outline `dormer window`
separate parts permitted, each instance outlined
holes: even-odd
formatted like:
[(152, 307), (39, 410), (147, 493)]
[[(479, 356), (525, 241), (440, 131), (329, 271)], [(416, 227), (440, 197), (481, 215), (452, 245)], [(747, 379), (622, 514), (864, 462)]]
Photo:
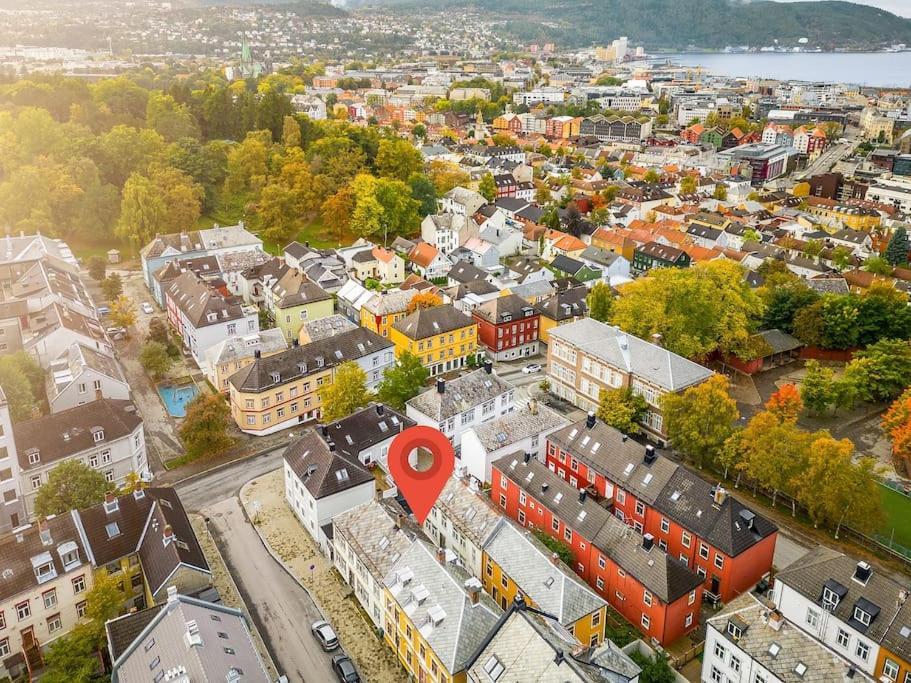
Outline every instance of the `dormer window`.
[(840, 602), (847, 594), (847, 589), (841, 584), (834, 580), (830, 579), (824, 582), (821, 599), (822, 607), (828, 611), (832, 612), (836, 609)]
[(38, 449), (33, 448), (25, 452), (27, 456), (29, 465), (36, 465), (40, 463), (40, 453)]
[(103, 428), (97, 427), (92, 428), (93, 441), (96, 443), (104, 441), (104, 432)]
[(68, 571), (76, 566), (80, 565), (80, 559), (78, 547), (75, 542), (69, 541), (57, 547), (57, 551), (65, 570)]
[(31, 558), (31, 562), (34, 572), (39, 585), (56, 578), (57, 574), (50, 552), (45, 552), (37, 556)]
[(855, 606), (853, 616), (855, 620), (866, 626), (869, 626), (872, 616), (859, 607)]

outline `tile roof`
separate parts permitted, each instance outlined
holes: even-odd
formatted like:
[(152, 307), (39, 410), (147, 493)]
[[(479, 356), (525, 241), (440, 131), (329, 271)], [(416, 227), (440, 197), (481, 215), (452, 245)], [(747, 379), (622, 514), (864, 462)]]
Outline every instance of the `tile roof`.
[(397, 515), (386, 504), (374, 499), (343, 512), (332, 519), (334, 534), (343, 537), (353, 549), (357, 557), (366, 567), (377, 583), (381, 583), (391, 570), (398, 559), (412, 545), (413, 537), (401, 529)]
[[(231, 376), (229, 382), (240, 392), (256, 392), (268, 389), (315, 372), (321, 371), (347, 361), (352, 361), (393, 346), (392, 342), (365, 328), (359, 327), (329, 337), (292, 348), (265, 358), (260, 358)], [(273, 377), (274, 373), (278, 373), (278, 382)]]
[[(102, 398), (65, 410), (23, 422), (14, 425), (14, 437), (21, 469), (25, 471), (52, 463), (96, 447), (101, 443), (110, 443), (129, 436), (143, 423), (131, 401)], [(30, 464), (28, 454), (34, 450), (38, 450), (39, 462), (34, 465)], [(95, 434), (100, 431), (104, 434), (98, 442)]]
[(357, 325), (341, 314), (335, 314), (333, 315), (307, 321), (302, 324), (300, 336), (312, 342), (331, 337), (341, 333), (356, 329)]
[(526, 405), (473, 428), (478, 439), (487, 452), (491, 452), (506, 448), (526, 438), (566, 425), (568, 421), (560, 414), (543, 405), (535, 403), (534, 407)]
[(405, 429), (415, 426), (415, 422), (401, 413), (379, 402), (357, 411), (348, 416), (327, 424), (323, 428), (328, 432), (328, 436), (334, 441), (339, 452), (355, 460), (362, 451), (386, 440)]
[(556, 293), (538, 303), (536, 307), (541, 314), (552, 320), (559, 321), (566, 320), (574, 317), (587, 315), (587, 297), (589, 290), (584, 286), (576, 286)]
[(198, 328), (244, 317), (245, 313), (242, 304), (233, 297), (226, 297), (210, 286), (192, 271), (186, 271), (173, 280), (167, 289), (167, 295), (184, 314), (193, 326)]
[(457, 261), (447, 274), (447, 278), (463, 284), (476, 280), (485, 280), (487, 277), (487, 273), (468, 262), (464, 261)]
[(212, 365), (252, 358), (257, 350), (266, 355), (287, 349), (288, 345), (281, 328), (272, 328), (248, 335), (229, 337), (206, 351), (206, 359)]
[[(419, 540), (412, 543), (386, 577), (385, 585), (446, 669), (453, 674), (461, 671), (471, 663), (470, 658), (497, 623), (500, 611), (493, 601), (482, 590), (478, 603), (473, 605), (465, 584), (470, 583), (480, 588), (480, 581), (453, 564), (441, 564), (437, 558), (437, 552), (428, 544)], [(415, 593), (425, 596), (421, 600), (415, 599)]]
[(403, 312), (407, 310), (408, 305), (413, 297), (417, 294), (417, 290), (390, 289), (375, 294), (363, 304), (363, 308), (373, 315), (385, 315)]
[(393, 327), (411, 340), (416, 340), (454, 331), (472, 325), (476, 324), (471, 318), (455, 308), (451, 305), (445, 304), (427, 309), (418, 309), (404, 318), (394, 323)]
[(495, 298), (482, 304), (473, 310), (473, 315), (493, 324), (498, 324), (517, 321), (524, 318), (537, 315), (535, 308), (524, 299), (516, 294), (509, 294)]
[(425, 268), (430, 266), (439, 254), (439, 250), (430, 243), (422, 242), (415, 245), (409, 254), (409, 259), (418, 265)]
[(291, 444), (284, 453), (283, 458), (313, 497), (318, 500), (373, 481), (373, 475), (356, 460), (346, 457), (336, 450), (336, 443), (326, 440), (318, 431), (310, 430)]
[(549, 338), (564, 341), (597, 358), (625, 372), (631, 373), (649, 381), (666, 390), (677, 391), (702, 382), (712, 375), (712, 371), (666, 349), (625, 333), (618, 328), (587, 318), (549, 330)]
[(512, 390), (513, 386), (493, 373), (488, 374), (485, 369), (479, 369), (445, 382), (443, 394), (436, 388), (430, 388), (407, 401), (407, 405), (438, 422), (445, 420), (484, 403)]
[(505, 522), (505, 518), (494, 508), (489, 499), (470, 486), (467, 479), (460, 479), (449, 477), (434, 506), (449, 522), (453, 528), (470, 540), (475, 546), (482, 548), (488, 542), (498, 526)]

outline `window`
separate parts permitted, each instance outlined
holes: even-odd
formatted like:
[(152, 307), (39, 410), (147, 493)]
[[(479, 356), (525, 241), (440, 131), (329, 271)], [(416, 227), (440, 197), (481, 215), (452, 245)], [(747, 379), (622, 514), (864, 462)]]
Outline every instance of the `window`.
[(694, 614), (690, 613), (686, 615), (685, 622), (685, 628), (689, 628), (692, 624), (693, 620), (693, 615)]
[(554, 518), (552, 520), (552, 530), (555, 532), (559, 532), (560, 523), (558, 519)]
[(888, 658), (886, 658), (884, 662), (883, 669), (883, 676), (892, 681), (896, 680), (899, 672), (899, 668), (898, 664), (894, 661)]
[(681, 537), (681, 542), (684, 548), (689, 548), (691, 544), (691, 536), (689, 532), (683, 531)]
[(617, 503), (621, 504), (625, 503), (625, 492), (622, 490), (617, 489), (616, 493), (616, 497)]
[(823, 592), (823, 607), (830, 611), (834, 611), (838, 604), (840, 599), (837, 593), (827, 587), (824, 587)]
[(524, 506), (526, 503), (526, 495), (525, 491), (520, 491), (519, 494), (519, 503)]
[(739, 673), (741, 669), (740, 659), (733, 655), (732, 654), (729, 665), (732, 671)]
[(643, 601), (646, 606), (651, 606), (653, 601), (652, 600), (652, 595), (648, 590), (644, 590), (643, 597)]
[(641, 625), (646, 631), (649, 629), (650, 625), (650, 620), (647, 614), (642, 614), (641, 619)]
[(59, 613), (52, 616), (47, 619), (47, 626), (49, 633), (53, 633), (62, 629), (62, 623), (61, 618)]
[(596, 586), (598, 590), (603, 590), (604, 586), (604, 584), (603, 580), (599, 575), (596, 580)]
[(645, 504), (641, 501), (636, 501), (635, 507), (635, 511), (636, 515), (641, 516), (645, 515)]
[(526, 516), (524, 512), (525, 511), (519, 510), (517, 515), (519, 524), (525, 526)]
[(718, 553), (716, 553), (714, 557), (714, 566), (719, 569), (723, 569), (724, 560), (723, 556)]
[(855, 606), (854, 611), (854, 619), (864, 625), (869, 626), (871, 619), (871, 617), (869, 613), (860, 608)]
[(86, 601), (82, 601), (76, 605), (76, 610), (78, 618), (82, 618), (86, 615), (87, 605)]
[(716, 667), (712, 665), (711, 672), (711, 681), (714, 683), (724, 683), (724, 677), (720, 670)]
[(30, 478), (32, 489), (35, 490), (39, 489), (41, 485), (41, 475), (34, 475)]
[(838, 629), (836, 640), (838, 645), (843, 648), (847, 648), (849, 644), (850, 640), (850, 636), (847, 631), (842, 629)]
[(492, 681), (497, 681), (502, 675), (505, 669), (496, 656), (491, 655), (485, 663), (483, 668), (488, 678)]
[(0, 658), (6, 657), (10, 655), (9, 638), (5, 638), (0, 641)]
[(708, 546), (704, 543), (700, 542), (699, 549), (699, 556), (703, 559), (708, 559), (709, 555), (709, 551)]
[(600, 569), (604, 569), (606, 564), (606, 561), (604, 556), (603, 555), (599, 555), (598, 561), (598, 565)]
[(0, 611), (0, 630), (4, 629), (6, 627), (5, 616), (4, 612)]
[(107, 470), (104, 474), (106, 481), (110, 482), (114, 482), (115, 478), (113, 470)]
[(95, 443), (100, 442), (104, 440), (104, 429), (98, 429), (93, 432), (93, 439)]
[(696, 599), (696, 592), (697, 591), (693, 590), (689, 593), (688, 600), (688, 605), (693, 605)]
[(30, 605), (29, 601), (25, 601), (16, 605), (17, 617), (19, 621), (29, 618), (31, 615)]
[(507, 504), (507, 500), (505, 494), (500, 494), (500, 506), (504, 509), (506, 509)]
[(669, 531), (669, 522), (666, 518), (662, 518), (660, 526), (662, 534), (663, 533), (668, 533)]
[(57, 590), (53, 589), (42, 594), (44, 605), (46, 609), (54, 607), (57, 605), (57, 598), (56, 591)]
[(572, 543), (572, 536), (573, 538), (572, 530), (568, 528), (565, 528), (564, 533), (564, 539), (568, 542)]
[(858, 640), (855, 651), (856, 656), (863, 661), (867, 661), (869, 655), (870, 649), (868, 645), (860, 640)]
[(722, 661), (726, 661), (726, 651), (724, 647), (718, 642), (716, 642), (714, 648), (714, 656)]
[(814, 629), (818, 627), (820, 614), (816, 611), (811, 608), (808, 608), (805, 620), (807, 625)]
[(72, 579), (72, 583), (73, 589), (74, 594), (78, 594), (84, 592), (86, 587), (85, 580), (85, 576), (80, 576)]
[(103, 464), (107, 464), (111, 462), (111, 450), (106, 450), (101, 452), (101, 461)]

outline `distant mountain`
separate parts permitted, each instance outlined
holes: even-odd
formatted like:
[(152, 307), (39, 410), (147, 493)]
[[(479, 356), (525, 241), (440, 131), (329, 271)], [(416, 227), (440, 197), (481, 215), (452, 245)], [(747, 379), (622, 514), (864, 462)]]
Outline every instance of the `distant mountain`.
[[(901, 43), (911, 44), (911, 21), (878, 8), (839, 1), (777, 3), (770, 0), (747, 1), (737, 0), (369, 0), (368, 4), (379, 7), (409, 9), (417, 8), (474, 7), (507, 20), (503, 29), (521, 41), (551, 40), (563, 45), (575, 46), (602, 43), (623, 35), (650, 48), (684, 48), (689, 47), (718, 48), (741, 45), (759, 46), (774, 45), (795, 46), (805, 37), (807, 46), (828, 49), (862, 49)], [(349, 0), (353, 5), (360, 0)]]

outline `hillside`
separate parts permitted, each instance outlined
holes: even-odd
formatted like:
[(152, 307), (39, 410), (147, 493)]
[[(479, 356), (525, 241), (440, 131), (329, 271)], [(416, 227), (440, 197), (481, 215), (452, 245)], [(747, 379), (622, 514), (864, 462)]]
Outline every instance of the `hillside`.
[(651, 48), (684, 48), (689, 47), (722, 48), (728, 45), (772, 46), (776, 40), (784, 46), (796, 45), (801, 38), (808, 38), (808, 46), (829, 49), (860, 49), (900, 43), (911, 44), (911, 21), (877, 8), (838, 1), (778, 3), (769, 0), (747, 3), (721, 0), (526, 0), (370, 0), (372, 6), (406, 9), (418, 7), (475, 7), (507, 20), (504, 30), (521, 41), (554, 40), (563, 45), (575, 46), (602, 43), (622, 35)]

